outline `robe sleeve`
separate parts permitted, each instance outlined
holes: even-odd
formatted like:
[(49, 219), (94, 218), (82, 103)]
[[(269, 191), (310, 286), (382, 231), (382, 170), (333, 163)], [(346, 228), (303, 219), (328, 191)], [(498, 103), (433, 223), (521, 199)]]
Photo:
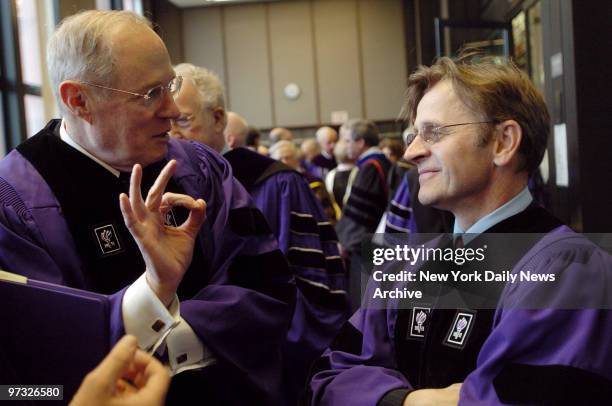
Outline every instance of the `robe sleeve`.
[(296, 306), (291, 325), (283, 351), (285, 358), (285, 390), (290, 403), (294, 403), (305, 388), (308, 371), (311, 364), (330, 344), (349, 314), (348, 300), (346, 290), (347, 276), (339, 254), (337, 237), (334, 229), (324, 215), (323, 211), (302, 175), (288, 171), (275, 174), (253, 190), (253, 196), (257, 205), (263, 212), (279, 242), (280, 248), (287, 257), (291, 271), (296, 279), (297, 291)]
[(465, 380), (461, 389), (459, 405), (488, 404), (606, 404), (612, 396), (612, 313), (610, 309), (610, 293), (612, 289), (612, 257), (583, 238), (574, 237), (562, 243), (549, 246), (533, 257), (517, 265), (517, 273), (522, 271), (540, 274), (552, 274), (556, 276), (556, 283), (516, 283), (507, 285), (496, 313), (492, 332), (483, 345), (477, 361), (477, 368)]
[(261, 212), (254, 206), (250, 197), (244, 189), (233, 177), (228, 162), (210, 149), (197, 143), (190, 143), (193, 148), (185, 147), (190, 153), (190, 163), (196, 166), (196, 182), (190, 175), (179, 181), (187, 192), (195, 198), (203, 198), (207, 203), (207, 222), (199, 234), (204, 254), (210, 262), (211, 273), (208, 284), (189, 300), (181, 301), (181, 314), (206, 346), (214, 355), (240, 374), (261, 396), (262, 400), (269, 404), (277, 404), (282, 385), (282, 368), (280, 347), (286, 336), (295, 302), (295, 284), (285, 259)]
[(350, 252), (358, 252), (362, 241), (366, 234), (374, 233), (387, 204), (387, 195), (385, 179), (382, 178), (374, 164), (366, 164), (360, 168), (352, 185), (350, 194), (346, 204), (343, 208), (342, 215), (336, 227), (341, 244)]
[(393, 311), (386, 309), (376, 309), (360, 308), (344, 326), (330, 347), (314, 366), (314, 375), (310, 383), (312, 405), (332, 405), (347, 404), (359, 406), (368, 406), (393, 404), (391, 398), (398, 397), (402, 400), (412, 389), (411, 385), (397, 369), (395, 360), (394, 341), (390, 332), (394, 330), (393, 323), (388, 321), (394, 319)]

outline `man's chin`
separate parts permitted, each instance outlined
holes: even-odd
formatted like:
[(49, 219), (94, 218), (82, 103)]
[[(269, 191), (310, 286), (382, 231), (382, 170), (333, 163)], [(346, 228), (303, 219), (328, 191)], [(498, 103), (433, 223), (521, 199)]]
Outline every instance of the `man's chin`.
[(425, 190), (421, 188), (419, 191), (418, 198), (419, 202), (424, 206), (435, 208), (439, 208), (440, 203), (439, 198), (439, 197), (434, 195), (433, 193), (429, 193)]

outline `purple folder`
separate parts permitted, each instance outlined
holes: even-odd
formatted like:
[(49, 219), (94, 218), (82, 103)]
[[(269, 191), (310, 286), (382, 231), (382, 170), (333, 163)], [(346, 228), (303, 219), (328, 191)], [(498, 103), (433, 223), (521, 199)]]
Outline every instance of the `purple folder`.
[(0, 372), (0, 384), (11, 384), (34, 385), (51, 384), (64, 386), (64, 404), (70, 400), (78, 388), (84, 376), (98, 364), (110, 350), (110, 339), (109, 324), (110, 302), (105, 295), (28, 279), (25, 283), (8, 281), (0, 279)]

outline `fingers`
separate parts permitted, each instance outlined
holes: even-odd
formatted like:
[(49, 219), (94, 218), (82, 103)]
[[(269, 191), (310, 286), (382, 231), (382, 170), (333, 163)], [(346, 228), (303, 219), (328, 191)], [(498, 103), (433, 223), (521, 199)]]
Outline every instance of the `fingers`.
[(132, 379), (134, 386), (137, 390), (139, 399), (143, 404), (150, 405), (162, 405), (170, 383), (170, 375), (168, 370), (157, 360), (142, 350), (137, 350), (133, 361), (134, 371), (138, 371)]
[(130, 204), (133, 211), (137, 219), (142, 219), (145, 215), (145, 208), (144, 203), (141, 192), (142, 168), (140, 164), (135, 164), (133, 168), (130, 180), (129, 197)]
[(108, 382), (114, 382), (121, 378), (124, 373), (129, 367), (132, 360), (137, 349), (137, 340), (135, 336), (127, 335), (117, 342), (117, 343), (107, 356), (92, 373), (99, 374), (101, 378)]
[(199, 230), (204, 222), (206, 217), (206, 204), (203, 199), (199, 199), (195, 202), (195, 206), (191, 210), (188, 219), (179, 227), (183, 228), (187, 232), (192, 235), (196, 235)]
[(134, 214), (132, 210), (130, 202), (128, 197), (125, 193), (121, 193), (119, 197), (120, 208), (121, 210), (126, 227), (130, 230), (132, 230), (132, 227), (135, 221)]
[(157, 178), (154, 184), (149, 191), (146, 201), (146, 206), (150, 209), (157, 209), (160, 205), (164, 191), (168, 183), (175, 171), (176, 167), (176, 160), (170, 160), (164, 167)]
[(161, 207), (164, 212), (175, 206), (181, 206), (187, 208), (190, 212), (188, 219), (183, 223), (178, 227), (192, 235), (195, 235), (199, 230), (205, 219), (206, 209), (206, 202), (202, 199), (194, 200), (193, 198), (187, 195), (167, 192), (163, 195), (162, 200)]

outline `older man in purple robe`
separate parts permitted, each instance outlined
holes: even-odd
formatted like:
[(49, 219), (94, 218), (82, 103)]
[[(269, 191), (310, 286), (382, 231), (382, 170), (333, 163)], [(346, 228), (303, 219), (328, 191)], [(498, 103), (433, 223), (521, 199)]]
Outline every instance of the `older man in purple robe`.
[[(285, 338), (293, 310), (295, 290), (287, 263), (264, 219), (242, 186), (233, 177), (230, 165), (208, 147), (197, 143), (169, 138), (170, 122), (180, 116), (172, 97), (181, 87), (181, 78), (174, 74), (166, 48), (146, 19), (125, 11), (87, 11), (65, 19), (51, 38), (48, 48), (49, 73), (63, 120), (53, 120), (35, 136), (22, 143), (0, 163), (0, 267), (32, 278), (112, 295), (111, 329), (115, 340), (124, 333), (136, 335), (140, 348), (157, 355), (174, 374), (168, 398), (169, 404), (278, 404), (282, 387), (281, 345)], [(56, 326), (63, 330), (79, 326)], [(88, 343), (80, 343), (84, 352)]]

